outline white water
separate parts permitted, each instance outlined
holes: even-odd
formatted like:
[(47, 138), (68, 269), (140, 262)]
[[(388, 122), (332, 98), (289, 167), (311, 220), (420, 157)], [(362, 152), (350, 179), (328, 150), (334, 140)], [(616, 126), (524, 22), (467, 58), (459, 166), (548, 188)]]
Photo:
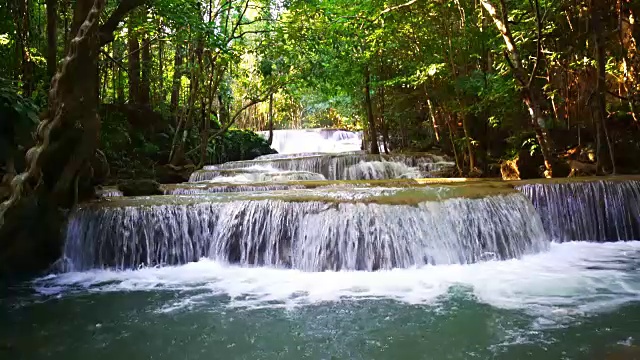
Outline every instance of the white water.
[(467, 288), (478, 301), (502, 309), (521, 310), (537, 318), (537, 326), (554, 326), (602, 311), (610, 311), (626, 303), (640, 300), (640, 242), (623, 242), (602, 244), (581, 242), (575, 243), (553, 244), (548, 252), (525, 256), (519, 260), (491, 261), (467, 265), (449, 265), (371, 272), (356, 271), (334, 272), (309, 272), (261, 267), (257, 268), (233, 266), (207, 260), (176, 267), (148, 268), (132, 271), (112, 271), (100, 270), (59, 274), (36, 280), (36, 290), (42, 294), (63, 296), (68, 292), (181, 291), (180, 300), (166, 305), (161, 312), (210, 304), (214, 307), (220, 296), (228, 296), (230, 307), (294, 307), (332, 302), (371, 299), (390, 299), (411, 304), (424, 304), (437, 306), (446, 299), (452, 288), (460, 287)]
[[(309, 130), (274, 130), (273, 137), (272, 147), (280, 154), (315, 153), (313, 152), (326, 153), (332, 153), (358, 151), (361, 150), (362, 136), (362, 132), (355, 132), (339, 130), (307, 129)], [(259, 132), (263, 137), (268, 137), (268, 131)]]

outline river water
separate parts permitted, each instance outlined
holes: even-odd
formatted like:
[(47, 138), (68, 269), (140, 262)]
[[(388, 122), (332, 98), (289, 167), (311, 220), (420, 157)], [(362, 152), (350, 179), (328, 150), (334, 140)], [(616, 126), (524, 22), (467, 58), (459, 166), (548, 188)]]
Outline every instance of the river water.
[[(155, 208), (141, 200), (131, 199), (124, 208), (111, 205), (93, 214), (89, 208), (78, 212), (68, 235), (69, 258), (91, 259), (81, 265), (12, 286), (0, 296), (0, 359), (59, 359), (63, 360), (138, 359), (628, 359), (640, 359), (640, 242), (627, 237), (637, 235), (639, 214), (635, 213), (640, 186), (637, 182), (607, 183), (528, 189), (507, 196), (397, 205), (386, 202), (367, 205), (344, 202), (318, 213), (317, 194), (313, 203), (289, 195), (289, 200), (218, 200), (212, 205), (175, 203)], [(165, 258), (180, 244), (224, 241), (224, 231), (233, 232), (246, 249), (253, 245), (253, 255), (267, 251), (256, 239), (263, 237), (296, 254), (295, 245), (305, 241), (319, 249), (314, 258), (350, 258), (338, 251), (342, 243), (360, 247), (368, 241), (385, 241), (399, 249), (397, 253), (372, 253), (375, 258), (394, 260), (374, 271), (363, 271), (360, 266), (331, 267), (279, 262), (276, 257), (269, 262), (234, 261), (204, 253), (198, 261), (176, 260), (177, 265), (147, 267), (141, 261), (116, 262), (134, 250), (117, 239), (156, 241), (153, 253)], [(437, 244), (438, 253), (447, 254), (487, 244), (479, 240), (496, 237), (512, 245), (525, 244), (526, 237), (546, 245), (505, 253), (504, 259), (440, 257), (434, 262), (413, 258), (416, 248), (402, 248), (401, 244)], [(567, 234), (597, 237), (616, 235), (615, 242), (571, 242)], [(578, 205), (598, 206), (598, 197), (612, 205), (594, 215)], [(345, 192), (355, 196), (372, 192), (348, 188), (323, 194), (334, 197)], [(261, 215), (266, 222), (282, 221), (281, 228), (259, 226)], [(376, 229), (369, 238), (360, 236), (367, 222)], [(608, 227), (590, 227), (589, 220), (610, 222)], [(330, 229), (343, 227), (333, 243)], [(278, 229), (292, 229), (284, 240)], [(146, 259), (150, 259), (150, 248), (144, 248)], [(467, 215), (449, 209), (466, 209)], [(577, 211), (580, 221), (570, 221)], [(521, 208), (519, 216), (510, 206)], [(432, 221), (440, 216), (444, 225)], [(529, 217), (531, 227), (521, 221)]]

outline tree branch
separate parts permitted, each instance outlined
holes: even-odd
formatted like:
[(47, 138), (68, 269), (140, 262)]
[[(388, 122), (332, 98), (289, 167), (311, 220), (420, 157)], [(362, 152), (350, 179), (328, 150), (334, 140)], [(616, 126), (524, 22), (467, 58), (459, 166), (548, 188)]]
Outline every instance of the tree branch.
[(127, 14), (136, 8), (144, 4), (150, 0), (121, 0), (119, 3), (117, 8), (99, 29), (98, 34), (101, 47), (113, 41), (114, 39), (114, 33), (118, 26), (123, 21)]
[(389, 12), (393, 11), (406, 7), (410, 6), (417, 2), (417, 0), (412, 0), (406, 3), (391, 7), (385, 9), (380, 13), (378, 17), (379, 17)]
[(528, 0), (533, 9), (536, 15), (536, 20), (537, 28), (536, 26), (537, 38), (537, 45), (535, 62), (528, 81), (527, 83), (527, 87), (530, 87), (536, 75), (539, 63), (542, 56), (542, 20), (540, 11), (539, 0)]
[(250, 100), (248, 103), (241, 107), (227, 123), (219, 130), (216, 133), (209, 137), (209, 141), (213, 140), (223, 134), (234, 124), (241, 113), (250, 107), (257, 104), (261, 103), (265, 101), (270, 97), (271, 91), (264, 96), (260, 98)]

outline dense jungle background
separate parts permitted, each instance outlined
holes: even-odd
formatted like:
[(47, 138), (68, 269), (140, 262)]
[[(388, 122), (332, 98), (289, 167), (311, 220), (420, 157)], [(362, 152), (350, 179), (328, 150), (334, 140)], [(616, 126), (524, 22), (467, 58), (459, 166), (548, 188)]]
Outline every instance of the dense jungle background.
[[(95, 53), (87, 56), (96, 66), (69, 76), (70, 100), (78, 102), (85, 97), (95, 97), (82, 106), (96, 111), (101, 127), (92, 147), (101, 150), (100, 182), (114, 183), (117, 179), (149, 178), (176, 183), (204, 164), (252, 158), (271, 152), (267, 139), (250, 130), (320, 127), (365, 129), (365, 149), (372, 151), (442, 151), (456, 158), (457, 173), (450, 176), (501, 176), (506, 178), (599, 173), (634, 173), (638, 171), (640, 101), (638, 44), (640, 3), (631, 0), (519, 1), (460, 0), (446, 1), (378, 1), (128, 0), (108, 0), (97, 16)], [(74, 51), (72, 43), (94, 0), (12, 0), (0, 6), (0, 110), (2, 170), (6, 186), (16, 173), (26, 171), (25, 152), (39, 140), (33, 135), (40, 120), (46, 118), (56, 95), (48, 94), (56, 71), (64, 71), (60, 63)]]

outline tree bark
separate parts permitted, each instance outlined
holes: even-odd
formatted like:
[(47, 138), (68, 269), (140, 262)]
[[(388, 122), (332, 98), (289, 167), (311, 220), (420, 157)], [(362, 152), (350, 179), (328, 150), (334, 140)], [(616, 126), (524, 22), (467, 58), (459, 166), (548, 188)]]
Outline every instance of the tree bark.
[(149, 37), (145, 36), (142, 43), (142, 56), (141, 77), (139, 97), (139, 103), (143, 105), (149, 105), (151, 96), (150, 97), (151, 87), (151, 73), (152, 61), (150, 47), (150, 42)]
[(97, 63), (99, 51), (98, 25), (105, 0), (77, 0), (73, 22), (77, 26), (59, 71), (52, 80), (47, 109), (43, 115), (35, 134), (36, 145), (27, 152), (26, 161), (27, 171), (14, 179), (10, 198), (0, 206), (0, 275), (42, 271), (60, 257), (63, 242), (61, 229), (64, 223), (65, 212), (61, 211), (72, 207), (81, 199), (91, 197), (92, 175), (90, 160), (95, 154), (100, 126), (100, 121), (97, 114), (97, 96), (87, 96), (97, 90)]
[(47, 20), (47, 74), (49, 78), (53, 78), (56, 72), (57, 62), (57, 0), (46, 0)]
[(366, 110), (370, 139), (369, 140), (369, 152), (372, 154), (379, 154), (378, 138), (374, 114), (373, 113), (373, 108), (370, 91), (371, 83), (371, 77), (368, 65), (365, 69), (364, 80), (365, 80), (364, 89), (365, 110)]

